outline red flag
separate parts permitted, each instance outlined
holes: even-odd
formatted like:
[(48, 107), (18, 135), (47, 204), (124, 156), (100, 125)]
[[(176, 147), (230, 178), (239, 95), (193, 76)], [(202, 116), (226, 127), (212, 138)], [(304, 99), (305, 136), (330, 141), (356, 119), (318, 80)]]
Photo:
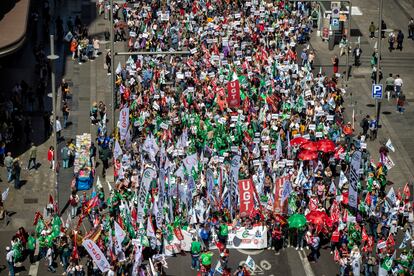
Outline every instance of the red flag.
[(387, 239), (386, 242), (387, 246), (394, 248), (395, 244), (395, 241), (392, 234), (390, 234)]
[(117, 221), (119, 225), (123, 230), (124, 228), (124, 226), (123, 221), (121, 216), (119, 215), (117, 219)]
[(73, 260), (78, 260), (79, 258), (79, 256), (77, 246), (77, 231), (74, 232), (73, 241), (73, 248), (71, 256), (72, 261)]
[(335, 248), (334, 255), (334, 260), (335, 262), (339, 262), (340, 261), (340, 257), (339, 252), (337, 248)]
[(251, 213), (254, 208), (254, 204), (253, 185), (252, 179), (245, 179), (243, 180), (239, 180), (238, 184), (239, 188), (240, 206), (240, 214), (242, 214), (247, 215)]
[(136, 209), (137, 208), (133, 207), (131, 213), (131, 219), (132, 217), (131, 223), (134, 228), (135, 229), (136, 229), (137, 215)]
[(408, 201), (410, 198), (410, 189), (408, 183), (406, 183), (404, 187), (403, 192), (405, 196), (405, 201)]
[(371, 206), (372, 200), (369, 192), (368, 192), (365, 199), (365, 203), (369, 206)]
[(97, 206), (98, 206), (99, 202), (99, 199), (97, 195), (95, 196), (94, 197), (87, 201), (86, 206), (84, 210), (84, 215), (88, 215), (93, 208)]
[(240, 88), (239, 81), (237, 80), (233, 81), (231, 81), (227, 83), (227, 88), (228, 92), (227, 101), (229, 107), (232, 108), (237, 108), (239, 107), (241, 103), (240, 92)]
[(281, 202), (281, 200), (284, 184), (287, 179), (288, 181), (289, 176), (283, 176), (278, 178), (277, 178), (275, 182), (275, 187), (274, 206), (274, 211), (277, 213), (283, 213), (285, 208), (284, 209), (285, 202)]
[(39, 218), (42, 219), (42, 214), (41, 216), (40, 212), (36, 212), (35, 214), (34, 221), (33, 225), (37, 225)]
[(348, 218), (348, 210), (345, 209), (342, 219), (343, 222), (347, 222)]
[(82, 223), (83, 219), (83, 217), (85, 216), (80, 216), (78, 222), (76, 229), (77, 231)]
[(396, 195), (398, 200), (401, 201), (402, 199), (401, 188), (398, 188), (397, 195)]
[(363, 227), (362, 230), (362, 240), (364, 241), (368, 241), (368, 235), (367, 235), (365, 227)]
[(335, 200), (334, 200), (331, 207), (330, 212), (330, 217), (333, 223), (338, 222), (340, 218), (340, 212), (337, 201)]

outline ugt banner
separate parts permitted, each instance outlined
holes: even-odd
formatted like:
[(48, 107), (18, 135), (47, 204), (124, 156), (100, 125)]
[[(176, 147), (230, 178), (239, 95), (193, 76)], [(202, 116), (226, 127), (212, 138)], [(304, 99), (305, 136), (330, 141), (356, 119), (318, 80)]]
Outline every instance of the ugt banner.
[(121, 140), (125, 140), (127, 133), (129, 125), (129, 108), (128, 106), (122, 109), (121, 109), (119, 117), (119, 126), (120, 136)]
[(237, 108), (239, 107), (241, 102), (240, 95), (240, 90), (239, 81), (237, 80), (226, 83), (228, 84), (227, 85), (228, 95), (227, 100), (228, 106), (231, 108)]
[(253, 211), (254, 207), (254, 198), (253, 183), (252, 179), (247, 179), (238, 181), (239, 191), (240, 211), (240, 214), (248, 215)]
[(274, 206), (274, 211), (277, 213), (286, 213), (287, 211), (287, 204), (285, 204), (285, 202), (281, 200), (282, 198), (283, 191), (285, 182), (289, 179), (289, 176), (283, 176), (276, 179), (275, 186)]
[(107, 272), (110, 268), (110, 265), (105, 256), (98, 246), (91, 240), (89, 239), (85, 239), (82, 244), (89, 254), (93, 259), (96, 264), (101, 271), (103, 273)]

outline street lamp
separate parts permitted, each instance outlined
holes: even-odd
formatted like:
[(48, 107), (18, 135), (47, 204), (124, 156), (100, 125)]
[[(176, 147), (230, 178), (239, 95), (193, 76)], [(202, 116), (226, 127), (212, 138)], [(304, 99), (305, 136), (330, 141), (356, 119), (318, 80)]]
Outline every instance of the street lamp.
[(55, 60), (59, 58), (59, 56), (55, 55), (54, 48), (54, 35), (50, 35), (50, 55), (47, 56), (51, 63), (51, 80), (52, 92), (53, 124), (53, 138), (54, 152), (53, 156), (54, 160), (54, 174), (55, 192), (55, 196), (56, 202), (59, 202), (58, 186), (57, 175), (57, 142), (56, 119), (57, 114), (56, 109), (56, 91), (55, 68)]
[[(378, 43), (377, 55), (378, 55), (377, 59), (376, 74), (376, 84), (379, 84), (380, 80), (380, 67), (381, 53), (382, 31), (382, 16), (383, 16), (382, 12), (383, 8), (383, 0), (380, 0), (379, 5), (378, 32), (377, 45)], [(376, 105), (376, 120), (377, 128), (380, 128), (379, 120), (380, 120), (381, 100), (375, 99)]]

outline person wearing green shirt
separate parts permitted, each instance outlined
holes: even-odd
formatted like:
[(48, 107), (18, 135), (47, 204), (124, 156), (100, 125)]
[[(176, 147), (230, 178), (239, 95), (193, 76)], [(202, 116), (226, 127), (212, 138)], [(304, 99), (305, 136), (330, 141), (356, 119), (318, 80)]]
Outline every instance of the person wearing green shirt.
[(222, 221), (219, 227), (219, 233), (218, 238), (220, 242), (221, 243), (225, 246), (227, 242), (228, 234), (228, 225), (223, 221)]
[(204, 249), (203, 252), (200, 257), (201, 263), (204, 269), (205, 275), (209, 275), (210, 269), (211, 269), (211, 265), (213, 253), (209, 251), (206, 249)]
[(200, 261), (201, 243), (194, 238), (192, 239), (191, 248), (191, 252), (192, 260), (191, 269), (195, 269), (198, 271), (200, 268)]
[(33, 264), (34, 262), (34, 255), (36, 247), (36, 241), (35, 234), (32, 232), (30, 236), (28, 237), (27, 248), (27, 253), (29, 256), (30, 263)]

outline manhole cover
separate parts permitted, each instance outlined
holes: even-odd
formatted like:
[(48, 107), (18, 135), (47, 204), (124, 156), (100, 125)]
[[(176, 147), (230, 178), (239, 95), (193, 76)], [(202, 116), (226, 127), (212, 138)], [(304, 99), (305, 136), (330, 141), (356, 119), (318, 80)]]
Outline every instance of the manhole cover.
[(36, 204), (38, 203), (38, 199), (36, 198), (25, 198), (24, 200), (24, 204)]
[(383, 112), (382, 113), (382, 114), (387, 115), (391, 114), (391, 112), (389, 111), (385, 111)]
[(375, 104), (368, 104), (365, 106), (370, 107), (375, 107)]

